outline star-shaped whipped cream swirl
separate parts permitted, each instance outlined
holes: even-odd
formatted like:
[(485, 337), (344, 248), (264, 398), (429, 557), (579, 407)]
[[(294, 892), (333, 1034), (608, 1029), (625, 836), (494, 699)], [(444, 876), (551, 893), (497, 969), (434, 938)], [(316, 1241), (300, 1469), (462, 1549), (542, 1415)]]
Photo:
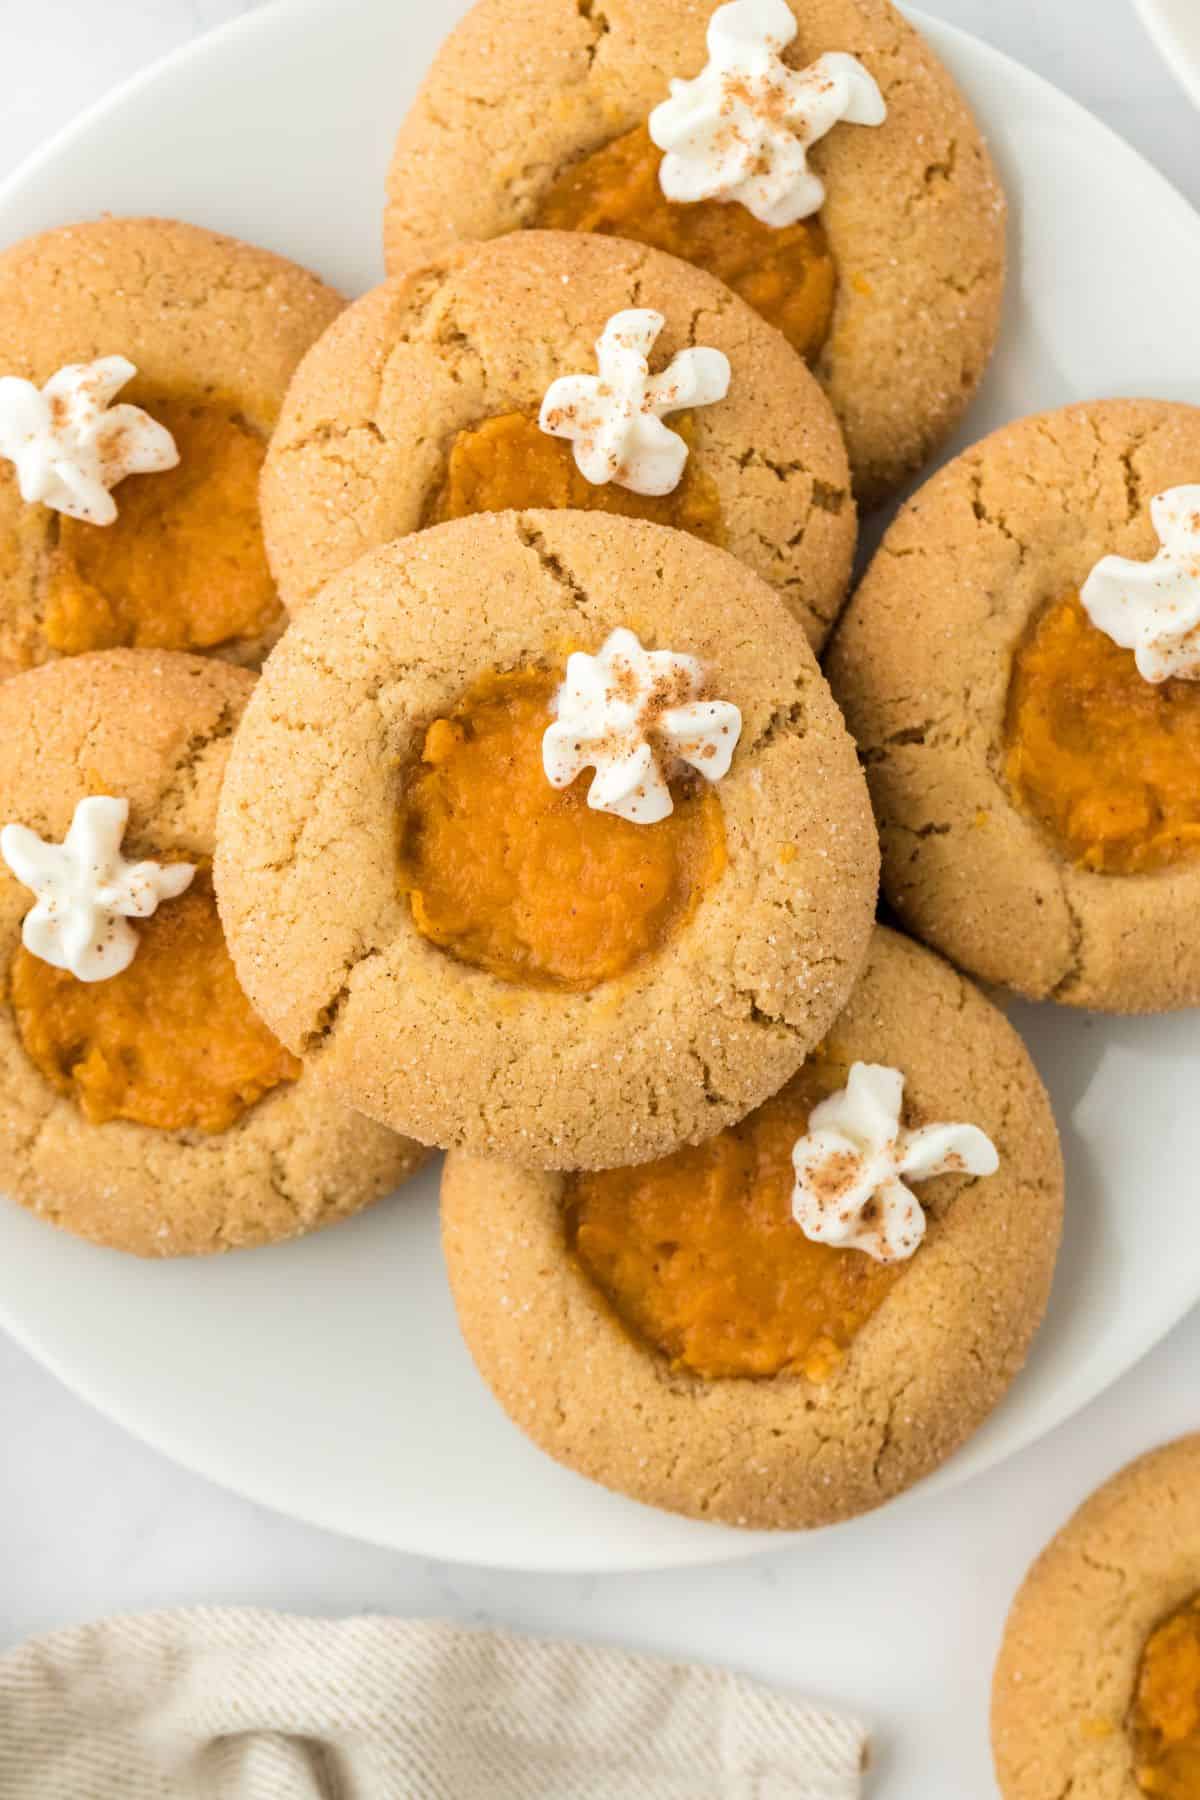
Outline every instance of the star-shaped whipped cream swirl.
[(15, 464), (21, 498), (28, 503), (41, 503), (72, 518), (96, 525), (111, 525), (118, 515), (110, 490), (131, 474), (162, 472), (179, 464), (179, 456), (172, 434), (141, 408), (127, 403), (111, 405), (114, 396), (137, 372), (134, 363), (119, 355), (63, 367), (39, 390), (32, 382), (13, 376), (0, 377), (0, 456)]
[(682, 476), (689, 450), (683, 438), (663, 423), (663, 415), (723, 400), (731, 380), (730, 362), (721, 351), (704, 346), (681, 350), (660, 374), (650, 375), (648, 357), (666, 322), (662, 314), (649, 309), (629, 309), (611, 317), (596, 345), (598, 375), (569, 375), (555, 380), (545, 394), (538, 421), (543, 432), (573, 442), (575, 463), (587, 481), (596, 486), (611, 482), (648, 497), (671, 493)]
[(913, 1130), (903, 1128), (900, 1117), (905, 1077), (892, 1067), (855, 1062), (850, 1069), (847, 1086), (820, 1103), (810, 1113), (807, 1132), (795, 1144), (792, 1155), (796, 1178), (792, 1199), (793, 1216), (806, 1236), (817, 1243), (860, 1250), (882, 1264), (905, 1259), (914, 1253), (925, 1235), (925, 1213), (904, 1178), (918, 1181), (949, 1172), (979, 1176), (993, 1175), (1000, 1163), (994, 1144), (980, 1128), (965, 1124), (934, 1124)]
[(618, 627), (595, 655), (576, 651), (567, 659), (566, 678), (556, 696), (556, 718), (543, 735), (543, 765), (551, 785), (565, 789), (588, 767), (595, 771), (588, 795), (588, 806), (639, 824), (655, 824), (673, 812), (670, 777), (686, 764), (714, 783), (728, 772), (741, 730), (741, 712), (735, 704), (703, 697), (704, 673), (697, 659), (667, 651), (647, 651), (632, 631)]
[(1160, 541), (1160, 551), (1146, 563), (1110, 554), (1095, 565), (1081, 589), (1082, 604), (1094, 624), (1121, 647), (1134, 651), (1136, 666), (1145, 680), (1157, 684), (1170, 678), (1200, 680), (1200, 483), (1167, 489), (1150, 501), (1151, 519)]
[(733, 0), (714, 11), (707, 32), (709, 63), (694, 80), (672, 80), (670, 97), (651, 112), (649, 122), (650, 137), (664, 153), (658, 176), (665, 198), (682, 204), (710, 200), (742, 203), (761, 223), (778, 230), (815, 214), (824, 202), (825, 186), (807, 164), (808, 149), (839, 122), (878, 127), (886, 118), (886, 105), (874, 77), (854, 55), (829, 51), (800, 71), (785, 65), (781, 53), (796, 35), (796, 21), (786, 0)]
[(137, 952), (138, 939), (127, 919), (151, 917), (162, 900), (178, 897), (188, 888), (196, 872), (192, 865), (126, 861), (120, 849), (130, 811), (127, 800), (101, 796), (80, 800), (63, 844), (47, 843), (28, 827), (9, 823), (0, 832), (0, 853), (18, 880), (36, 895), (36, 903), (23, 920), (22, 939), (29, 953), (87, 983), (108, 979), (126, 970)]

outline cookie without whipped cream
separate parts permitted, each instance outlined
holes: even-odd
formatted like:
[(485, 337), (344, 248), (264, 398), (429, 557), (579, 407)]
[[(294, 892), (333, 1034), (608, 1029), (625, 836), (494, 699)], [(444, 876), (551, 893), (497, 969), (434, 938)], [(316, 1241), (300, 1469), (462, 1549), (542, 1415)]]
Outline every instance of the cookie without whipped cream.
[(1037, 1559), (1013, 1602), (997, 1662), (992, 1693), (992, 1745), (1001, 1800), (1144, 1800), (1180, 1800), (1192, 1794), (1200, 1746), (1200, 1434), (1163, 1445), (1129, 1464), (1088, 1498)]

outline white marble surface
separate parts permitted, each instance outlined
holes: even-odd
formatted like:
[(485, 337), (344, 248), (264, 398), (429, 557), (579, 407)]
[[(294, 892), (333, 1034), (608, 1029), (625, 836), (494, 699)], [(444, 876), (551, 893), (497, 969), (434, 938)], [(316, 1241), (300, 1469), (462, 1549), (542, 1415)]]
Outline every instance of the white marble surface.
[[(0, 1531), (6, 1576), (0, 1586), (0, 1647), (47, 1628), (113, 1611), (186, 1603), (251, 1603), (331, 1614), (367, 1609), (488, 1621), (727, 1662), (785, 1685), (798, 1683), (861, 1710), (877, 1729), (879, 1752), (869, 1790), (881, 1800), (962, 1800), (993, 1792), (986, 1746), (986, 1706), (991, 1664), (1009, 1598), (1031, 1556), (1081, 1498), (1125, 1459), (1173, 1434), (1199, 1426), (1200, 1312), (1085, 1414), (1000, 1470), (944, 1497), (921, 1500), (785, 1552), (722, 1568), (625, 1577), (527, 1577), (424, 1562), (343, 1541), (262, 1511), (172, 1466), (82, 1405), (6, 1340), (0, 1338)], [(1146, 41), (1126, 0), (928, 0), (932, 10), (1025, 61), (1108, 120), (1200, 204), (1200, 120)], [(21, 73), (0, 96), (0, 172), (5, 172), (98, 94), (190, 36), (250, 9), (242, 0), (17, 0), (0, 7), (0, 68)], [(805, 1624), (816, 1613), (840, 1620), (828, 1654)]]

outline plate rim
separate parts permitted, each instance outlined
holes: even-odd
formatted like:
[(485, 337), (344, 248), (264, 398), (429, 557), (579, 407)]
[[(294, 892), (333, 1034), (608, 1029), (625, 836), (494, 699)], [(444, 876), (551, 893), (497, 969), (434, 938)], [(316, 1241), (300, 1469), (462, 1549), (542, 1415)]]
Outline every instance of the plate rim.
[[(86, 1404), (133, 1437), (188, 1472), (274, 1512), (343, 1538), (395, 1552), (436, 1558), (451, 1564), (515, 1572), (573, 1574), (646, 1572), (738, 1562), (813, 1539), (822, 1532), (747, 1533), (744, 1542), (718, 1526), (710, 1542), (694, 1537), (665, 1555), (663, 1546), (625, 1547), (604, 1563), (580, 1561), (577, 1554), (518, 1563), (500, 1554), (466, 1553), (462, 1547), (401, 1544), (379, 1532), (352, 1525), (297, 1497), (283, 1504), (276, 1490), (266, 1491), (254, 1471), (226, 1472), (221, 1459), (177, 1442), (170, 1422), (148, 1425), (132, 1416), (120, 1395), (100, 1394), (88, 1366), (67, 1366), (24, 1321), (15, 1321), (0, 1290), (0, 1325), (25, 1352)], [(108, 89), (23, 159), (0, 183), (0, 214), (16, 201), (26, 184), (132, 98), (223, 43), (288, 28), (287, 19), (339, 12), (338, 0), (269, 0), (178, 45)], [(1080, 115), (1107, 138), (1139, 177), (1157, 186), (1163, 205), (1178, 208), (1182, 229), (1200, 234), (1200, 213), (1162, 171), (1108, 123), (1046, 77), (980, 36), (907, 4), (899, 9), (941, 50), (942, 44), (960, 45), (985, 57), (1002, 80), (1030, 83), (1043, 92), (1066, 119)], [(1089, 1379), (1081, 1392), (1065, 1381), (1060, 1398), (1032, 1430), (977, 1468), (954, 1469), (961, 1451), (889, 1505), (891, 1510), (983, 1478), (994, 1468), (1033, 1447), (1088, 1407), (1149, 1354), (1200, 1302), (1200, 1270), (1193, 1298), (1165, 1320), (1148, 1315), (1145, 1330), (1132, 1334), (1136, 1347), (1115, 1372)], [(1150, 18), (1161, 20), (1157, 0), (1134, 0), (1161, 52), (1163, 43)], [(1192, 95), (1200, 105), (1200, 72)], [(822, 1531), (850, 1528), (854, 1520)]]
[(91, 127), (110, 112), (118, 109), (143, 89), (222, 40), (259, 28), (262, 21), (285, 13), (335, 9), (339, 0), (319, 0), (315, 8), (312, 0), (260, 0), (253, 9), (200, 32), (158, 55), (143, 67), (118, 80), (24, 156), (0, 182), (0, 211), (13, 201), (19, 189), (39, 173), (42, 167), (68, 148), (75, 137), (86, 134)]

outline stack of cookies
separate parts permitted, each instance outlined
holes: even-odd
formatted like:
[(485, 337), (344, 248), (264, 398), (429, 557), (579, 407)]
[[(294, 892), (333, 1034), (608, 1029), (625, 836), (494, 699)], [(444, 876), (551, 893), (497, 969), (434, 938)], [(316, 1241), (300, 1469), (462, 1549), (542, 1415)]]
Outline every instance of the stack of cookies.
[(445, 1256), (465, 1339), (501, 1405), (550, 1455), (644, 1502), (744, 1526), (819, 1526), (888, 1500), (943, 1461), (997, 1404), (1022, 1363), (1046, 1305), (1062, 1221), (1062, 1163), (1046, 1094), (1017, 1035), (968, 974), (1041, 999), (1129, 1010), (1200, 999), (1200, 950), (1189, 912), (1200, 863), (1200, 414), (1151, 402), (1087, 405), (1012, 426), (942, 469), (898, 514), (848, 607), (858, 521), (935, 456), (973, 397), (998, 332), (1004, 271), (1005, 202), (969, 109), (925, 43), (885, 1), (479, 0), (436, 59), (396, 145), (385, 220), (389, 279), (351, 305), (266, 252), (168, 221), (112, 220), (47, 233), (0, 256), (0, 847), (8, 1004), (0, 1015), (0, 1184), (46, 1218), (115, 1248), (162, 1256), (271, 1242), (356, 1212), (441, 1149)]

